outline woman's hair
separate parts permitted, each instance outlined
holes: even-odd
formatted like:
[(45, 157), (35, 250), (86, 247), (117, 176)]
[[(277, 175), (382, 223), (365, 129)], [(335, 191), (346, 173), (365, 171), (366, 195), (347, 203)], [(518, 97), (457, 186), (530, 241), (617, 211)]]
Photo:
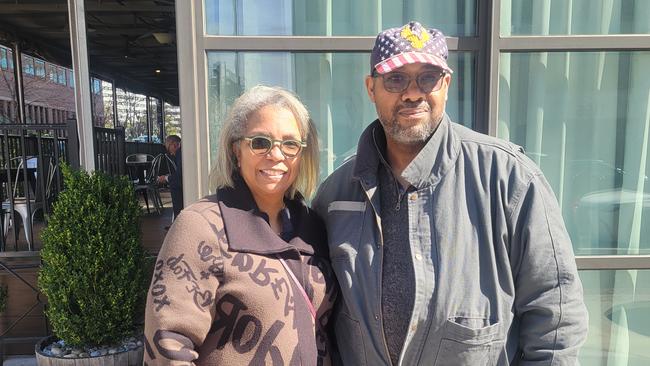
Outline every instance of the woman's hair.
[(301, 151), (297, 177), (286, 193), (287, 197), (294, 199), (296, 192), (300, 192), (304, 197), (309, 198), (316, 188), (319, 171), (319, 152), (317, 131), (305, 107), (294, 94), (282, 88), (257, 85), (247, 91), (236, 100), (232, 106), (230, 111), (221, 128), (216, 160), (210, 175), (210, 186), (215, 190), (224, 187), (234, 187), (233, 175), (238, 169), (236, 156), (233, 150), (233, 144), (240, 141), (244, 137), (248, 121), (254, 113), (267, 106), (273, 106), (282, 108), (292, 112), (298, 124), (302, 140), (308, 145)]

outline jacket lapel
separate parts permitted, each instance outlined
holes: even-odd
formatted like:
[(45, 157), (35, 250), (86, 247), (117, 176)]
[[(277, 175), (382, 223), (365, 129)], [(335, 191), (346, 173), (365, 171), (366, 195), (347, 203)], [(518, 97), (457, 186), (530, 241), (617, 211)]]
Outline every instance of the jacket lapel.
[(294, 250), (307, 254), (314, 255), (313, 245), (321, 246), (321, 242), (324, 243), (325, 238), (317, 239), (310, 227), (312, 220), (305, 220), (306, 207), (298, 200), (287, 200), (287, 207), (289, 207), (294, 228), (294, 236), (288, 243), (275, 233), (260, 212), (246, 184), (240, 180), (235, 180), (235, 188), (222, 188), (218, 190), (217, 197), (221, 211), (229, 247), (233, 251), (245, 252), (266, 255), (279, 253)]

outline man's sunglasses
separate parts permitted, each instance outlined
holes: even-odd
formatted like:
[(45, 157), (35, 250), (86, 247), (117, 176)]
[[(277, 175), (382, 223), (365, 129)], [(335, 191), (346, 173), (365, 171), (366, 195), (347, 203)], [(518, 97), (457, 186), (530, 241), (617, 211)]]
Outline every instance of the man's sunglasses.
[[(386, 91), (394, 93), (400, 93), (406, 90), (410, 84), (413, 78), (408, 74), (396, 71), (395, 71), (384, 74), (379, 74), (375, 73), (374, 77), (381, 77), (383, 81), (383, 86)], [(443, 71), (428, 71), (418, 74), (415, 78), (417, 85), (422, 93), (429, 93), (437, 91), (442, 87), (442, 82), (443, 78), (446, 73)]]
[(285, 157), (290, 158), (296, 157), (307, 144), (301, 141), (295, 140), (275, 140), (265, 136), (252, 136), (250, 137), (244, 137), (243, 140), (247, 141), (252, 152), (257, 155), (265, 155), (269, 153), (276, 144), (279, 144), (280, 150)]

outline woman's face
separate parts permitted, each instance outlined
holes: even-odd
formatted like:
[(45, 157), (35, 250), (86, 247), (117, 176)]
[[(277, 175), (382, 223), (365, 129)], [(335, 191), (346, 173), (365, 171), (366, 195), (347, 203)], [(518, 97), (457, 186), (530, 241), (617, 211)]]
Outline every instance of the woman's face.
[[(285, 193), (294, 182), (298, 175), (301, 153), (292, 158), (285, 157), (280, 150), (280, 145), (276, 142), (268, 153), (262, 155), (254, 154), (250, 147), (250, 141), (240, 140), (239, 143), (235, 143), (233, 147), (239, 163), (239, 169), (241, 174), (257, 202), (266, 201), (282, 200)], [(265, 106), (252, 115), (248, 121), (244, 137), (264, 136), (274, 140), (293, 140), (302, 141), (298, 123), (291, 111), (277, 106)]]

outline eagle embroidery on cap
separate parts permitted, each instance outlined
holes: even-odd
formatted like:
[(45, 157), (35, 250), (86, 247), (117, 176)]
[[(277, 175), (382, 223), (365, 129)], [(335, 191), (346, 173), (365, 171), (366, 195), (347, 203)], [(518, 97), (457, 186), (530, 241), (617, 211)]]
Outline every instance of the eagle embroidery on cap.
[(429, 33), (425, 30), (421, 28), (417, 34), (412, 31), (410, 26), (407, 24), (401, 29), (400, 36), (410, 42), (411, 46), (416, 49), (420, 49), (424, 47), (425, 43), (430, 39)]

